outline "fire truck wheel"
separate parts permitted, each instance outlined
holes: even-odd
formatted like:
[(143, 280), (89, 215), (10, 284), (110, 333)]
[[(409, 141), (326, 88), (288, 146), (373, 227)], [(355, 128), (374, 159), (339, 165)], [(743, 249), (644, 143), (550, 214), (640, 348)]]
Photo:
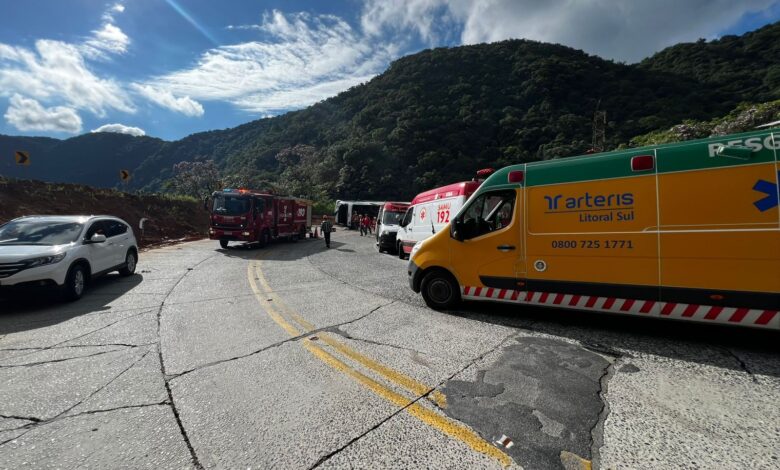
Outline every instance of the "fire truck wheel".
[(221, 248), (226, 249), (228, 248), (228, 241), (226, 240), (221, 240), (219, 241)]
[(439, 269), (437, 269), (426, 274), (421, 283), (421, 292), (425, 302), (431, 309), (440, 310), (449, 309), (460, 303), (460, 288), (453, 276), (449, 272)]

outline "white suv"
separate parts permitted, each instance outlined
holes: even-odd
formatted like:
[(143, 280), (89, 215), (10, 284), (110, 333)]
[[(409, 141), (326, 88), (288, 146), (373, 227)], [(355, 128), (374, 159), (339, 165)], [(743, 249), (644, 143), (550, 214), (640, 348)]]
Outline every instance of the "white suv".
[(10, 286), (24, 286), (47, 285), (58, 286), (67, 299), (74, 300), (81, 298), (89, 279), (117, 270), (123, 277), (134, 274), (138, 258), (138, 248), (132, 229), (121, 219), (109, 216), (28, 216), (12, 220), (0, 226), (0, 289)]

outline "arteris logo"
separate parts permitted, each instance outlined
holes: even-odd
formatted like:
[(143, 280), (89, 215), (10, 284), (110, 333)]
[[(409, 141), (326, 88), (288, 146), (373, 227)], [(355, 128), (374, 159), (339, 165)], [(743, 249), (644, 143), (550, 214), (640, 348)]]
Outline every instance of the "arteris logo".
[(630, 208), (634, 203), (634, 194), (629, 192), (624, 193), (602, 194), (593, 195), (586, 191), (584, 194), (579, 196), (565, 197), (561, 194), (550, 196), (544, 196), (547, 206), (547, 212), (554, 212), (563, 211), (570, 212), (577, 211), (621, 209)]

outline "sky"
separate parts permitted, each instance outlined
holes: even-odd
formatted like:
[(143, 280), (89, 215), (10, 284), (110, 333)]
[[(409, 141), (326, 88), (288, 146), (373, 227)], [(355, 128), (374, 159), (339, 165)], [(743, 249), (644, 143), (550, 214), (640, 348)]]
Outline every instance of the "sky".
[(0, 0), (0, 104), (0, 134), (67, 137), (90, 132), (119, 132), (175, 140), (195, 132), (232, 127), (256, 119), (273, 116), (314, 104), (380, 74), (397, 58), (432, 47), (447, 47), (520, 38), (564, 44), (615, 61), (634, 63), (670, 45), (702, 39), (712, 40), (727, 34), (740, 34), (780, 20), (780, 0), (327, 0), (23, 0)]

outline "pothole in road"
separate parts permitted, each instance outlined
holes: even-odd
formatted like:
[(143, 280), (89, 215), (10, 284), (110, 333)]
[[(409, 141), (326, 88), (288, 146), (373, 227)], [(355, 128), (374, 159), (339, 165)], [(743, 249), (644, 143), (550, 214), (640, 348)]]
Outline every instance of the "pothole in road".
[(575, 344), (549, 338), (519, 337), (503, 348), (497, 361), (475, 364), (479, 368), (472, 380), (449, 380), (443, 388), (448, 405), (445, 411), (450, 416), (473, 427), (488, 441), (497, 442), (508, 436), (513, 442), (512, 446), (503, 446), (503, 450), (525, 468), (563, 468), (562, 452), (591, 459), (592, 430), (598, 422), (603, 406), (600, 395), (601, 387), (600, 380), (611, 363), (602, 355)]

